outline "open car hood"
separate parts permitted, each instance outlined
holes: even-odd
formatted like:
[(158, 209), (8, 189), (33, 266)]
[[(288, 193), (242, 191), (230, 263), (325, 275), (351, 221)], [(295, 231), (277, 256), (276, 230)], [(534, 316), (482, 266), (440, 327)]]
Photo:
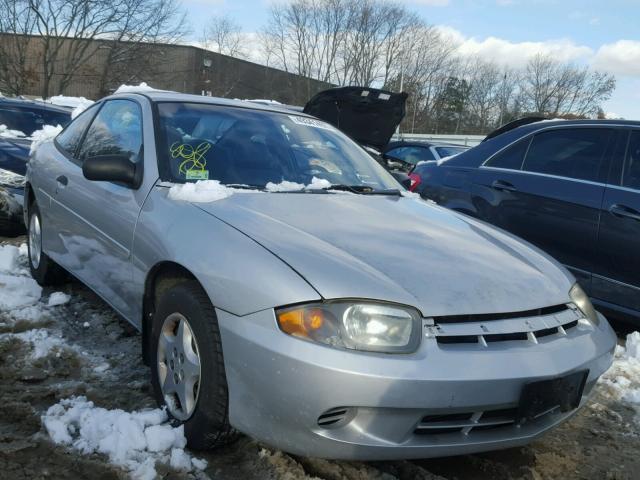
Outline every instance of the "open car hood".
[(380, 150), (389, 142), (397, 127), (405, 116), (405, 105), (408, 94), (363, 87), (341, 87), (327, 90), (318, 93), (306, 104), (303, 111), (327, 122), (338, 128), (360, 144), (370, 146)]

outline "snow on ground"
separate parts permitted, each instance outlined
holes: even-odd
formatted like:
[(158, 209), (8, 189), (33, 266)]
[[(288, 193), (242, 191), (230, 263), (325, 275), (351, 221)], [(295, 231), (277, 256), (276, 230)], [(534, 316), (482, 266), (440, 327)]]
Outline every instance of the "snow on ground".
[(0, 126), (0, 137), (5, 138), (22, 138), (27, 136), (22, 132), (18, 130), (9, 129), (6, 125), (2, 124)]
[(613, 365), (605, 375), (600, 379), (600, 383), (604, 385), (611, 396), (617, 400), (622, 400), (630, 403), (637, 407), (640, 414), (640, 332), (636, 331), (626, 336), (626, 346), (617, 345), (615, 353), (615, 357)]
[(66, 303), (70, 300), (70, 296), (62, 292), (53, 292), (49, 297), (47, 304), (48, 307), (50, 307), (62, 305)]
[(84, 397), (80, 396), (62, 400), (49, 408), (42, 417), (42, 421), (50, 437), (55, 443), (65, 445), (84, 454), (100, 453), (108, 456), (110, 462), (128, 470), (134, 479), (153, 480), (157, 474), (155, 467), (156, 462), (164, 463), (179, 471), (186, 472), (202, 470), (208, 465), (206, 461), (193, 458), (184, 449), (186, 445), (183, 426), (175, 428), (168, 424), (168, 417), (164, 410), (156, 409), (130, 413), (119, 409), (109, 410), (96, 406)]
[(0, 274), (0, 310), (11, 310), (32, 305), (40, 300), (42, 289), (32, 278), (4, 274)]
[(30, 148), (30, 156), (34, 153), (40, 145), (48, 141), (52, 140), (62, 131), (63, 127), (59, 125), (54, 126), (50, 125), (44, 125), (43, 128), (34, 132), (31, 137), (32, 141)]

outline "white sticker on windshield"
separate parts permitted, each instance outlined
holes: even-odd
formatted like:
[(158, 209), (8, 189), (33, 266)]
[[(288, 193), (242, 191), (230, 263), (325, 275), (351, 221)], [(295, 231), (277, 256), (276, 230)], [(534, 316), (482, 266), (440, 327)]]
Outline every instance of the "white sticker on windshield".
[(289, 117), (295, 124), (302, 125), (329, 130), (334, 130), (334, 127), (327, 123), (312, 118), (297, 116), (289, 115)]

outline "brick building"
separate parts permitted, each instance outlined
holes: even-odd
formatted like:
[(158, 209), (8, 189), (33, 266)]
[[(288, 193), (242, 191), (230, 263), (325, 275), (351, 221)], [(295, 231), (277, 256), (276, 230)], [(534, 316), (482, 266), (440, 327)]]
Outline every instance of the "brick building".
[[(83, 63), (75, 68), (69, 68), (65, 55), (78, 46), (79, 40), (61, 39), (62, 48), (58, 59), (55, 63), (49, 89), (49, 96), (60, 94), (97, 99), (113, 91), (122, 83), (133, 84), (144, 82), (155, 88), (232, 98), (253, 98), (274, 99), (284, 103), (302, 105), (314, 94), (332, 86), (327, 83), (189, 45), (159, 44), (131, 44), (106, 40), (85, 41), (86, 52)], [(20, 94), (41, 96), (44, 82), (42, 54), (44, 47), (41, 37), (5, 34), (0, 34), (0, 52), (10, 52), (16, 43), (20, 41), (24, 52), (24, 78), (29, 79)], [(66, 86), (61, 87), (61, 80), (69, 70), (74, 70)], [(11, 61), (6, 54), (4, 59)]]

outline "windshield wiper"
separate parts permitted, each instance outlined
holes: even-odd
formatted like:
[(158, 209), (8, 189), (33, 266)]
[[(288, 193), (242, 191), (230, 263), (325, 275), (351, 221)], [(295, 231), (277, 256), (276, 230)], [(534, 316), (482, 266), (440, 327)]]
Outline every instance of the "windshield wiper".
[(231, 188), (239, 189), (254, 190), (263, 190), (264, 188), (265, 187), (259, 185), (243, 184), (237, 184), (232, 183), (228, 184), (224, 184), (224, 186)]
[(400, 190), (396, 189), (375, 189), (372, 187), (365, 185), (351, 185), (335, 184), (328, 187), (323, 190), (328, 190), (347, 191), (352, 193), (368, 195), (381, 195), (400, 196), (401, 194)]

